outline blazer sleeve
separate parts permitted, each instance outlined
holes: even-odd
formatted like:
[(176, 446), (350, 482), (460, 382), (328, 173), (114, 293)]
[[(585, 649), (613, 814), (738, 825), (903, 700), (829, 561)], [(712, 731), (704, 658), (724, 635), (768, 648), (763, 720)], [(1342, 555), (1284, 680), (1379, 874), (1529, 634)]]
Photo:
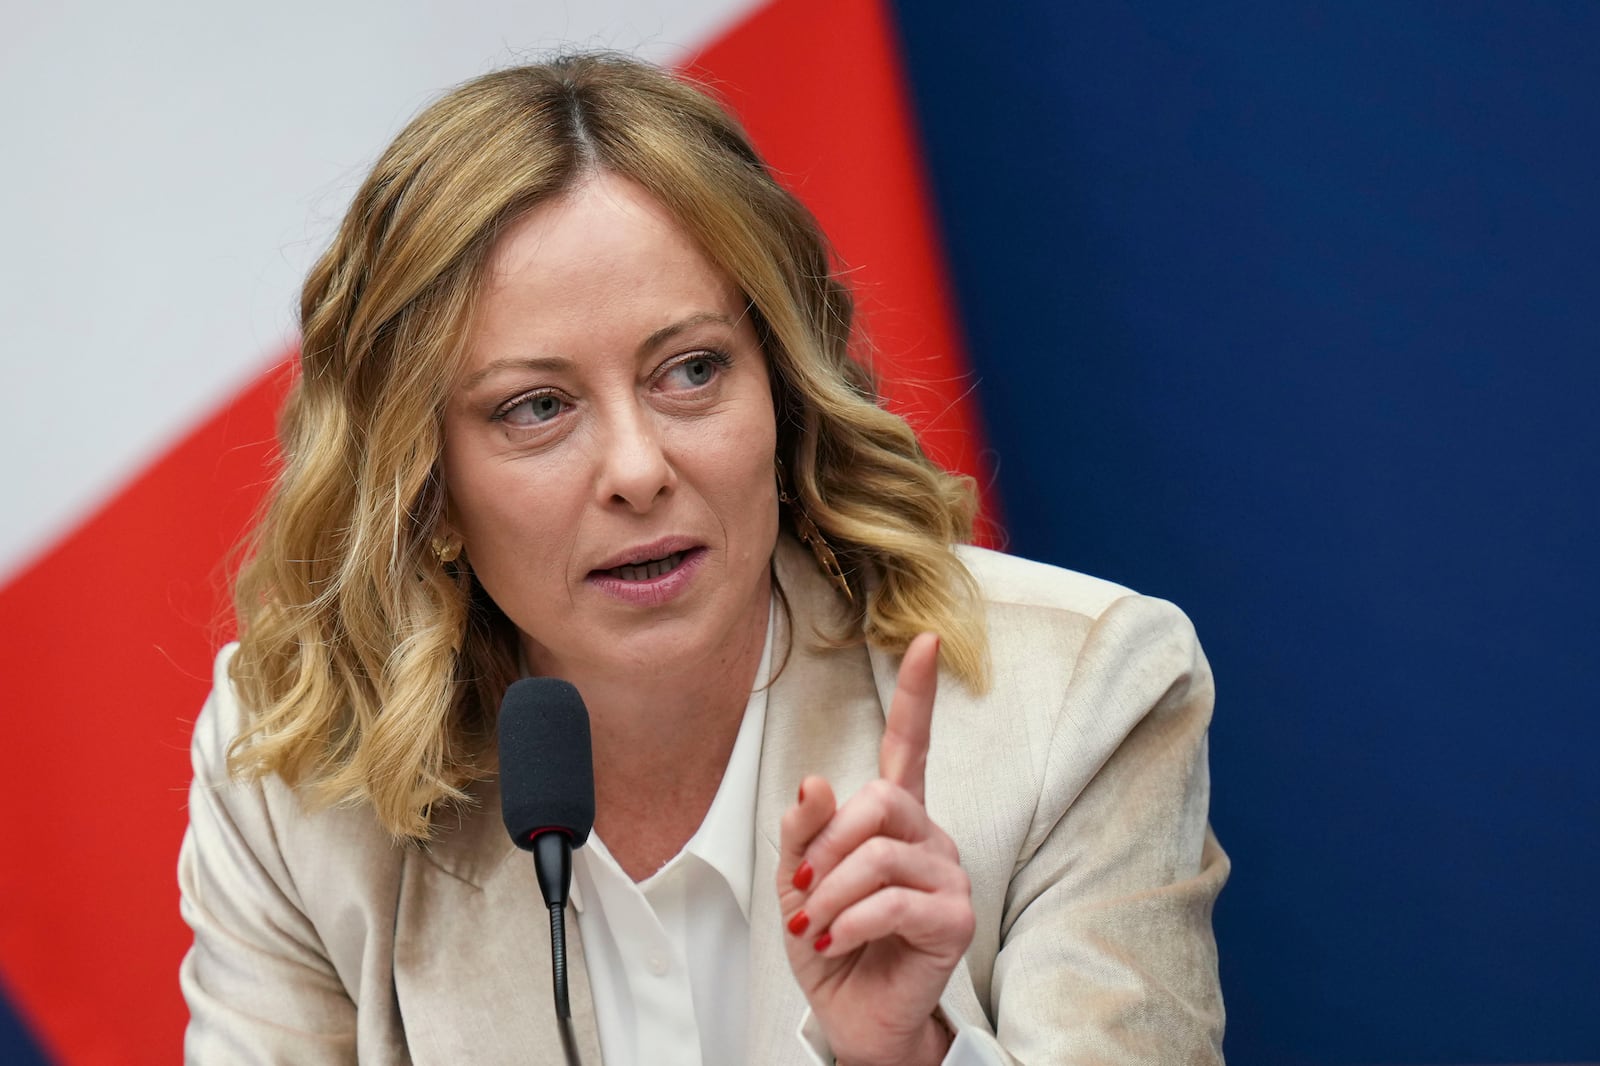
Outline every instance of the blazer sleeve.
[(356, 1011), (301, 903), (300, 893), (281, 852), (269, 790), (280, 792), (279, 801), (295, 802), (280, 783), (230, 781), (226, 767), (226, 748), (237, 732), (240, 715), (226, 670), (231, 648), (218, 656), (212, 693), (196, 722), (192, 746), (193, 778), (189, 796), (189, 826), (182, 845), (178, 866), (182, 915), (194, 932), (194, 943), (181, 964), (180, 983), (191, 1014), (185, 1040), (186, 1063), (289, 1064), (342, 1064), (356, 1061)]
[(1206, 737), (1213, 704), (1212, 676), (1187, 618), (1171, 603), (1132, 595), (1111, 603), (1090, 628), (1066, 686), (1045, 765), (1044, 787), (1007, 894), (992, 989), (998, 1044), (1022, 1063), (1220, 1063), (1224, 1017), (1211, 922), (1214, 901), (1227, 876), (1228, 861), (1208, 828), (1209, 784)]

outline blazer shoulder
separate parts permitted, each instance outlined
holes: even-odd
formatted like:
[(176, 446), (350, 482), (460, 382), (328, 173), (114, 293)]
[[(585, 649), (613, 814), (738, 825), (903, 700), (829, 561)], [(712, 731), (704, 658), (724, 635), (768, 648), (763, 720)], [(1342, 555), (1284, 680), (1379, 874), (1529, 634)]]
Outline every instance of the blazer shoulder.
[(1144, 668), (1170, 670), (1177, 674), (1205, 669), (1197, 637), (1188, 616), (1174, 604), (1089, 575), (980, 548), (962, 546), (957, 552), (979, 587), (997, 689), (1031, 690), (1036, 699), (1046, 693), (1065, 693), (1069, 684), (1100, 674), (1117, 676), (1138, 663)]
[(227, 781), (226, 756), (228, 747), (241, 730), (243, 714), (229, 675), (229, 665), (239, 646), (236, 641), (221, 647), (214, 658), (211, 693), (195, 721), (191, 741), (191, 750), (195, 763), (195, 777), (216, 786)]
[(1067, 611), (1090, 620), (1098, 619), (1113, 603), (1138, 593), (1116, 583), (1060, 567), (964, 544), (956, 549), (958, 556), (976, 581), (986, 604), (1045, 608)]
[(404, 847), (384, 832), (366, 803), (319, 806), (273, 773), (258, 776), (232, 773), (228, 752), (246, 727), (249, 714), (232, 681), (228, 668), (239, 647), (236, 643), (222, 647), (215, 660), (212, 691), (196, 721), (191, 742), (190, 844), (195, 856), (219, 869), (228, 865), (231, 877), (268, 876), (297, 908), (322, 924), (331, 949), (339, 943), (337, 919), (347, 908), (353, 894), (385, 898), (402, 862)]

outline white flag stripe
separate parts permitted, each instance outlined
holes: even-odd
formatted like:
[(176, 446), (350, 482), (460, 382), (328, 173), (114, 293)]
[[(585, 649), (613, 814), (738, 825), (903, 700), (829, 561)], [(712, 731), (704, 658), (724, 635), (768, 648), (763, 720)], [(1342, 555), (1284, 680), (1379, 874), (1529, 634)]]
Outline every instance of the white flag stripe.
[(287, 0), (255, 9), (193, 2), (137, 6), (94, 0), (82, 4), (32, 5), (0, 44), (1, 132), (8, 164), (0, 172), (8, 249), (0, 267), (0, 355), (11, 387), (0, 390), (0, 447), (6, 455), (4, 522), (0, 522), (0, 584), (75, 524), (169, 444), (242, 388), (293, 340), (297, 288), (371, 161), (402, 124), (440, 90), (469, 77), (560, 46), (617, 48), (669, 63), (684, 57), (758, 5), (752, 0), (682, 0), (666, 5), (627, 0), (464, 4)]

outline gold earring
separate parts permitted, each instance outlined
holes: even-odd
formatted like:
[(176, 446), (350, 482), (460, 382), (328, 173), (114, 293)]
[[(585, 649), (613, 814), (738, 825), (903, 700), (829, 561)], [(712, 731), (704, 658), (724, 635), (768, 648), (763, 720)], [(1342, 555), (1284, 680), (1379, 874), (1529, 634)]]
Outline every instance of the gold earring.
[(460, 539), (435, 536), (431, 538), (430, 545), (432, 552), (441, 564), (447, 564), (453, 562), (460, 557), (463, 546)]
[(834, 551), (797, 498), (789, 494), (786, 472), (780, 458), (775, 458), (779, 503), (788, 506), (798, 536), (811, 550), (819, 566), (839, 588), (853, 606), (856, 599)]

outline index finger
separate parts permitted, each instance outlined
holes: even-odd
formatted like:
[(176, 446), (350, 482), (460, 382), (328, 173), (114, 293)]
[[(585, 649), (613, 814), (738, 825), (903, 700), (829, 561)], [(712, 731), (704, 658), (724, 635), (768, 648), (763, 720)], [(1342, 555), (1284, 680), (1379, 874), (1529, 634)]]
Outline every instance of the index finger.
[(880, 749), (880, 777), (906, 790), (920, 803), (924, 801), (924, 780), (931, 733), (931, 721), (937, 686), (937, 674), (940, 639), (936, 634), (925, 632), (913, 639), (902, 659)]

